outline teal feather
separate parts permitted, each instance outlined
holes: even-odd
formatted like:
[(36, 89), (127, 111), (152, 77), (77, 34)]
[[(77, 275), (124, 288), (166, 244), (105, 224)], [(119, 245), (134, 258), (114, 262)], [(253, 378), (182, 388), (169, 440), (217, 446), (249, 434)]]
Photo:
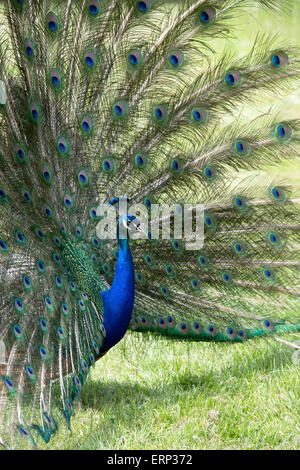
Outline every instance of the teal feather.
[[(284, 182), (260, 177), (261, 166), (299, 158), (299, 120), (280, 117), (271, 112), (245, 124), (234, 112), (266, 92), (280, 94), (291, 89), (299, 80), (299, 59), (296, 48), (284, 46), (276, 37), (258, 36), (250, 53), (244, 59), (221, 53), (216, 61), (210, 54), (210, 38), (228, 37), (234, 17), (253, 4), (278, 11), (274, 0), (216, 0), (210, 3), (194, 0), (181, 0), (176, 7), (163, 0), (91, 0), (67, 2), (48, 0), (43, 2), (6, 0), (0, 10), (9, 36), (0, 45), (0, 338), (6, 348), (5, 364), (1, 365), (0, 408), (0, 444), (6, 448), (25, 448), (38, 446), (40, 441), (49, 442), (62, 421), (70, 429), (82, 389), (95, 362), (121, 339), (128, 329), (180, 341), (241, 343), (246, 340), (274, 336), (299, 331), (299, 219), (300, 209), (298, 191)], [(204, 204), (205, 241), (200, 251), (185, 250), (185, 241), (175, 236), (176, 216), (170, 218), (171, 238), (155, 240), (155, 230), (151, 227), (145, 231), (146, 237), (135, 240), (102, 240), (97, 232), (99, 203), (117, 206), (122, 194), (130, 204), (140, 203), (149, 215), (154, 204), (177, 204), (176, 215), (183, 220), (179, 204)], [(140, 231), (139, 223), (130, 211), (117, 223), (128, 225), (130, 234)], [(237, 178), (238, 172), (250, 174), (246, 179)], [(159, 213), (155, 219), (161, 223), (166, 217)], [(224, 124), (224, 117), (233, 119), (229, 126)]]

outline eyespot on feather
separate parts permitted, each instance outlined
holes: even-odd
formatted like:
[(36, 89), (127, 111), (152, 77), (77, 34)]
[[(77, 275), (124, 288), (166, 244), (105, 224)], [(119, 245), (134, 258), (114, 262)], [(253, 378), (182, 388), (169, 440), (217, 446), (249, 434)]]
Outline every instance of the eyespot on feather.
[(20, 298), (14, 298), (13, 300), (14, 308), (17, 314), (22, 315), (25, 313), (25, 306), (23, 300)]
[(133, 49), (129, 51), (127, 58), (127, 62), (129, 69), (134, 70), (138, 69), (142, 63), (142, 56), (141, 51), (140, 51), (136, 49)]
[(79, 185), (83, 188), (88, 186), (90, 182), (90, 175), (88, 171), (86, 169), (82, 168), (83, 169), (78, 170), (77, 177)]
[(238, 71), (230, 70), (224, 75), (224, 82), (227, 87), (232, 88), (238, 87), (239, 84), (240, 86), (241, 80), (241, 75)]
[(214, 22), (216, 17), (216, 10), (212, 7), (207, 7), (204, 9), (200, 10), (198, 18), (199, 18), (200, 23), (206, 26)]
[(30, 39), (26, 38), (24, 42), (24, 48), (25, 54), (28, 60), (32, 61), (34, 59), (35, 55), (35, 48), (33, 43)]
[(269, 331), (273, 331), (274, 329), (274, 324), (269, 320), (267, 319), (262, 321), (262, 326), (265, 330)]
[(33, 286), (32, 287), (32, 282), (30, 276), (26, 275), (23, 275), (22, 278), (22, 285), (25, 292), (29, 292), (31, 291)]
[(192, 323), (191, 328), (193, 333), (197, 335), (200, 335), (202, 333), (203, 329), (202, 325), (197, 321), (196, 321)]
[(98, 61), (97, 56), (94, 51), (90, 50), (88, 50), (83, 54), (82, 61), (85, 68), (90, 71), (95, 69)]
[(145, 254), (144, 257), (144, 259), (147, 265), (152, 268), (153, 267), (155, 266), (155, 262), (153, 257), (149, 254)]
[(59, 326), (57, 329), (57, 335), (60, 340), (63, 341), (66, 339), (66, 335), (62, 326)]
[(56, 69), (52, 69), (49, 74), (49, 81), (51, 86), (53, 90), (57, 91), (61, 89), (62, 87), (62, 80), (60, 72)]
[(102, 248), (103, 244), (103, 240), (102, 240), (99, 238), (95, 236), (91, 239), (91, 241), (93, 248), (100, 249)]
[(182, 253), (184, 250), (185, 249), (184, 244), (181, 240), (172, 240), (171, 243), (172, 248), (178, 253)]
[(251, 148), (247, 141), (240, 139), (236, 139), (233, 145), (233, 151), (235, 155), (243, 157), (247, 156), (250, 154)]
[(231, 286), (233, 283), (233, 278), (230, 272), (228, 271), (222, 271), (220, 274), (221, 279), (225, 285)]
[(236, 338), (237, 336), (240, 340), (245, 341), (247, 338), (247, 331), (243, 329), (239, 329), (237, 330), (237, 334)]
[(60, 24), (59, 25), (59, 20), (56, 14), (52, 12), (49, 12), (46, 16), (46, 28), (49, 34), (50, 33), (52, 35), (58, 32)]
[(128, 106), (126, 102), (124, 101), (118, 100), (120, 101), (117, 101), (113, 104), (112, 111), (113, 118), (117, 120), (121, 120), (125, 118), (127, 116), (128, 110)]
[(194, 278), (190, 280), (190, 284), (193, 290), (199, 290), (201, 288), (201, 284), (199, 280)]
[[(92, 262), (96, 265), (98, 265), (100, 262), (100, 258), (98, 253), (93, 253), (90, 258)], [(105, 273), (109, 275), (111, 274), (110, 267), (111, 266), (107, 265), (105, 266), (109, 266), (103, 269)], [(105, 265), (105, 264), (103, 265), (104, 267)]]
[(69, 315), (69, 308), (67, 303), (65, 302), (63, 302), (60, 307), (61, 313), (62, 313), (64, 317), (68, 317)]
[(87, 10), (88, 8), (88, 13), (92, 18), (96, 18), (100, 15), (101, 11), (101, 6), (99, 1), (97, 0), (89, 0)]
[(100, 219), (100, 218), (97, 214), (97, 208), (96, 206), (92, 206), (89, 210), (89, 216), (90, 220), (94, 221), (95, 223), (99, 221)]
[(47, 164), (42, 164), (41, 170), (42, 176), (43, 181), (48, 185), (50, 186), (52, 183), (52, 172), (50, 168)]
[(102, 171), (107, 174), (113, 175), (115, 173), (116, 169), (116, 163), (115, 159), (108, 157), (106, 159), (105, 157), (102, 163)]
[(33, 203), (31, 195), (28, 189), (27, 188), (21, 187), (20, 190), (20, 192), (24, 202), (27, 204), (31, 204)]
[(193, 107), (190, 113), (191, 121), (196, 124), (198, 125), (203, 124), (207, 121), (207, 115), (208, 117), (207, 111), (204, 110), (204, 109), (197, 107)]
[(36, 125), (38, 125), (40, 123), (41, 117), (41, 111), (39, 106), (37, 103), (31, 102), (29, 106), (29, 112), (30, 120)]
[(134, 158), (134, 166), (137, 168), (141, 169), (145, 169), (148, 165), (148, 156), (145, 154), (140, 152), (136, 154)]
[(14, 387), (12, 379), (9, 377), (11, 376), (3, 375), (1, 377), (2, 381), (3, 379), (4, 387), (5, 385), (7, 391), (13, 395), (17, 394), (16, 393), (16, 388)]
[(270, 195), (273, 200), (278, 203), (285, 203), (287, 198), (284, 189), (278, 186), (272, 186), (271, 188), (270, 186), (269, 193)]
[(279, 233), (274, 231), (270, 231), (267, 236), (267, 241), (269, 245), (275, 248), (279, 248), (283, 246), (284, 242), (284, 240), (280, 234)]
[(86, 115), (82, 117), (80, 123), (81, 130), (84, 135), (88, 136), (92, 134), (93, 130), (94, 127), (92, 118), (88, 115)]
[(44, 263), (40, 260), (37, 260), (35, 265), (36, 269), (36, 271), (40, 274), (44, 274), (45, 272), (45, 267)]
[(266, 282), (272, 283), (276, 281), (276, 272), (274, 268), (272, 267), (270, 267), (266, 266), (268, 267), (263, 267), (261, 270), (261, 275), (262, 279), (268, 281)]
[(69, 192), (66, 192), (63, 197), (63, 203), (65, 208), (69, 211), (75, 208), (75, 202), (73, 198)]
[(200, 253), (197, 259), (199, 264), (202, 269), (209, 269), (210, 267), (210, 261), (207, 255), (203, 253)]
[(167, 118), (168, 115), (167, 110), (164, 106), (160, 105), (158, 105), (153, 107), (152, 114), (154, 122), (158, 124), (163, 124), (166, 122)]
[(167, 319), (166, 319), (162, 317), (161, 317), (157, 319), (157, 323), (158, 329), (162, 330), (166, 330), (168, 326)]
[(172, 278), (175, 278), (176, 276), (176, 271), (173, 265), (169, 264), (165, 265), (165, 271), (168, 276)]
[(135, 2), (135, 8), (138, 13), (142, 13), (143, 14), (148, 13), (151, 8), (151, 0), (138, 0), (136, 1)]
[(163, 285), (161, 286), (160, 287), (160, 291), (162, 295), (166, 298), (170, 297), (171, 291), (170, 293), (170, 289), (167, 286)]
[(107, 263), (103, 263), (101, 269), (102, 267), (102, 270), (105, 274), (110, 275), (112, 274), (112, 269), (110, 264), (106, 262)]
[(139, 272), (136, 272), (135, 274), (135, 278), (137, 283), (143, 286), (144, 285), (146, 284), (146, 280), (143, 274)]
[(141, 327), (146, 328), (148, 328), (150, 325), (150, 321), (148, 317), (144, 315), (139, 315), (141, 316), (137, 317), (139, 321)]
[(237, 241), (233, 243), (233, 247), (234, 253), (238, 256), (245, 256), (247, 253), (247, 248), (245, 243), (241, 241)]
[(57, 149), (60, 156), (64, 158), (64, 157), (68, 156), (69, 152), (70, 149), (68, 140), (63, 136), (59, 136), (57, 140)]
[(45, 218), (52, 219), (53, 217), (53, 211), (51, 207), (48, 203), (44, 202), (43, 204), (42, 202), (42, 212)]
[(209, 182), (213, 182), (217, 177), (217, 173), (214, 167), (210, 166), (208, 166), (203, 169), (203, 176), (205, 180)]
[(167, 327), (168, 329), (172, 329), (176, 326), (176, 322), (174, 318), (170, 316), (168, 316), (167, 319)]
[(216, 219), (213, 214), (208, 211), (205, 211), (204, 218), (204, 222), (205, 228), (209, 230), (213, 230), (216, 229), (217, 225), (217, 223)]
[(26, 163), (27, 161), (27, 153), (24, 146), (22, 144), (18, 143), (17, 142), (14, 146), (14, 152), (18, 163)]
[(228, 327), (227, 329), (226, 327), (225, 333), (228, 338), (232, 340), (234, 340), (235, 339), (237, 334), (234, 328), (230, 327)]
[(29, 380), (34, 383), (36, 382), (36, 375), (34, 369), (30, 363), (24, 365), (25, 372)]
[(183, 65), (184, 61), (184, 56), (182, 52), (178, 51), (173, 51), (169, 53), (168, 58), (168, 63), (171, 69), (178, 69)]
[(215, 326), (213, 325), (209, 325), (209, 326), (205, 328), (206, 333), (207, 333), (212, 337), (216, 336), (217, 332), (217, 330)]
[(51, 256), (51, 258), (56, 264), (60, 265), (61, 261), (59, 255), (57, 253), (53, 252)]
[(286, 143), (289, 142), (292, 136), (292, 128), (288, 125), (284, 123), (280, 123), (276, 125), (273, 132), (277, 141), (280, 142)]
[(179, 322), (176, 326), (176, 330), (179, 334), (184, 336), (190, 333), (191, 326), (189, 322)]
[(181, 176), (184, 171), (184, 162), (181, 158), (177, 157), (175, 158), (173, 158), (170, 163), (170, 169), (172, 174), (176, 176)]
[(236, 196), (233, 200), (233, 205), (235, 209), (241, 212), (245, 212), (248, 211), (249, 207), (248, 203), (245, 197), (241, 196)]
[(4, 190), (0, 188), (0, 202), (5, 203), (7, 203), (9, 199), (7, 194)]
[(14, 234), (14, 240), (20, 245), (25, 245), (26, 241), (26, 237), (25, 236), (21, 231), (17, 230), (16, 230)]
[(7, 253), (8, 251), (7, 242), (2, 239), (0, 239), (0, 253)]
[(39, 347), (39, 351), (40, 359), (43, 361), (47, 361), (49, 358), (49, 354), (47, 349), (46, 346), (42, 345)]
[(270, 57), (270, 64), (273, 69), (280, 70), (285, 66), (288, 64), (288, 57), (286, 53), (282, 51), (276, 51), (272, 53)]

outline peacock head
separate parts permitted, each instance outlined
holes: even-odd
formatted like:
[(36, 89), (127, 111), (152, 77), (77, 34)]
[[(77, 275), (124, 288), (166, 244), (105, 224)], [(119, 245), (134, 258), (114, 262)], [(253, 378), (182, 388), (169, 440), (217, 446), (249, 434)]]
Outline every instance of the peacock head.
[(127, 230), (129, 236), (132, 237), (135, 233), (142, 232), (141, 224), (136, 216), (128, 214), (124, 215), (119, 218), (119, 229), (121, 226), (125, 234)]
[[(117, 227), (117, 237), (119, 241), (123, 239), (127, 239), (127, 235), (131, 238), (138, 233), (144, 232), (140, 223), (140, 222), (136, 216), (126, 213), (119, 216)], [(128, 198), (122, 197), (116, 198), (110, 201), (108, 205), (119, 205), (120, 210), (120, 202), (125, 200), (127, 204), (128, 200), (129, 202)], [(127, 212), (127, 205), (126, 210)]]

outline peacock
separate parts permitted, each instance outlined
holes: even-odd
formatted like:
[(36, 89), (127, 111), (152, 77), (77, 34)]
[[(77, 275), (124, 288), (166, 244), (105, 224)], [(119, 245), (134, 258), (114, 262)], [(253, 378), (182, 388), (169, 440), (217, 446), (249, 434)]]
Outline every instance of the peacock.
[[(71, 428), (73, 416), (89, 373), (96, 361), (123, 338), (127, 330), (177, 341), (242, 343), (268, 337), (300, 331), (299, 298), (299, 264), (300, 199), (294, 186), (265, 175), (261, 168), (300, 158), (300, 121), (272, 109), (253, 120), (243, 119), (243, 105), (267, 96), (295, 89), (298, 83), (300, 57), (296, 47), (284, 44), (279, 36), (259, 34), (249, 54), (241, 59), (230, 52), (214, 53), (212, 43), (217, 38), (230, 38), (235, 17), (254, 6), (266, 8), (275, 15), (289, 9), (288, 0), (125, 0), (4, 0), (0, 12), (5, 28), (1, 29), (0, 80), (0, 340), (5, 353), (1, 365), (0, 412), (0, 444), (5, 448), (32, 448), (50, 440), (60, 426)], [(179, 231), (189, 223), (192, 235), (201, 231), (198, 245)]]

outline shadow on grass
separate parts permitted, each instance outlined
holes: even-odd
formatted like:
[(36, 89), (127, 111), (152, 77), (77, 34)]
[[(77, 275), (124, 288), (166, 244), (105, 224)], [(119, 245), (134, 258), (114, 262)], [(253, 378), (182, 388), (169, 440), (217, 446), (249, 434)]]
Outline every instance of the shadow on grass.
[[(170, 403), (178, 401), (178, 392), (184, 395), (193, 392), (201, 394), (206, 397), (224, 393), (224, 389), (233, 378), (238, 382), (256, 376), (258, 381), (263, 377), (273, 376), (275, 371), (281, 371), (291, 365), (291, 352), (285, 346), (272, 342), (266, 350), (264, 340), (264, 355), (260, 350), (260, 346), (253, 343), (253, 348), (248, 349), (238, 346), (239, 350), (233, 352), (233, 361), (216, 370), (212, 369), (205, 371), (200, 366), (198, 375), (188, 369), (179, 373), (169, 370), (164, 380), (159, 380), (155, 377), (154, 382), (141, 383), (139, 379), (134, 383), (130, 382), (107, 381), (103, 382), (90, 379), (83, 392), (82, 399), (82, 405), (84, 409), (92, 408), (97, 409), (113, 406), (141, 405), (150, 401), (160, 403), (166, 400)], [(236, 393), (239, 393), (238, 386)]]

